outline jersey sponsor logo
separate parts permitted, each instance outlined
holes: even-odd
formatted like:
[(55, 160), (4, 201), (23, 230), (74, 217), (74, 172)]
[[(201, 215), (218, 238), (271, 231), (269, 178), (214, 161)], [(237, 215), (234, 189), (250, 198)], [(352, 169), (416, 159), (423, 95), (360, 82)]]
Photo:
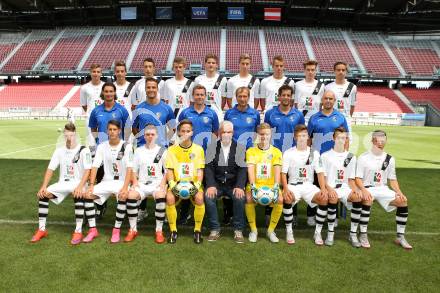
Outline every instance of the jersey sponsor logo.
[(381, 172), (374, 172), (373, 181), (376, 184), (380, 184), (382, 180), (382, 176)]
[(307, 177), (307, 168), (303, 167), (300, 167), (298, 170), (298, 176), (300, 179), (301, 180), (305, 180)]
[(210, 91), (208, 91), (207, 94), (207, 101), (213, 101), (214, 99), (214, 92)]
[(259, 163), (261, 164), (257, 164), (257, 179), (269, 179), (270, 177), (271, 170), (270, 169), (270, 165), (266, 163)]
[(313, 101), (313, 97), (309, 96), (307, 97), (305, 97), (305, 104), (304, 106), (306, 110), (311, 110), (312, 108)]
[(343, 100), (337, 100), (337, 109), (340, 110), (340, 111), (345, 109), (344, 102)]
[(340, 184), (343, 183), (344, 179), (344, 175), (345, 175), (344, 169), (338, 169), (337, 171), (337, 175), (336, 184)]
[(153, 165), (148, 165), (147, 168), (147, 175), (151, 177), (156, 177), (156, 167)]
[(74, 168), (73, 164), (66, 164), (66, 178), (73, 178), (74, 176)]
[(192, 177), (193, 175), (193, 165), (190, 163), (180, 163), (179, 169), (179, 178), (182, 179), (188, 179)]
[(183, 101), (184, 99), (182, 95), (176, 95), (175, 102), (176, 107), (183, 107)]
[(112, 163), (112, 166), (113, 176), (119, 176), (119, 168), (118, 163)]

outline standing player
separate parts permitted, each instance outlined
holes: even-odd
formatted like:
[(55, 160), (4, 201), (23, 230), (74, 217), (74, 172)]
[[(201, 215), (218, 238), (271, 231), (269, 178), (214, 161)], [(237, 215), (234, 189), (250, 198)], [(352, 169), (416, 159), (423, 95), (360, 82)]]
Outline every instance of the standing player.
[(126, 65), (124, 61), (116, 61), (114, 69), (116, 78), (114, 84), (116, 87), (116, 92), (117, 102), (126, 108), (126, 109), (130, 115), (132, 110), (131, 101), (129, 97), (132, 90), (135, 84), (131, 83), (126, 80), (127, 71), (126, 69)]
[[(218, 67), (219, 61), (217, 56), (213, 54), (207, 54), (205, 57), (205, 74), (196, 77), (192, 86), (198, 85), (199, 84), (205, 87), (207, 91), (206, 96), (205, 104), (216, 112), (220, 122), (223, 120), (223, 116), (222, 107), (225, 103), (226, 96), (227, 92), (226, 91), (227, 79), (225, 76), (218, 74)], [(192, 94), (192, 88), (188, 91)]]
[(235, 95), (237, 98), (237, 104), (233, 108), (226, 111), (225, 115), (224, 120), (231, 121), (234, 125), (234, 133), (233, 138), (235, 142), (245, 145), (247, 149), (253, 146), (253, 140), (257, 127), (260, 123), (260, 115), (258, 111), (253, 108), (249, 105), (249, 99), (251, 94), (251, 90), (247, 87), (240, 87), (236, 89)]
[(320, 111), (321, 100), (324, 92), (324, 83), (321, 82), (315, 79), (317, 71), (318, 62), (314, 60), (309, 60), (303, 63), (304, 69), (305, 79), (298, 81), (295, 85), (295, 93), (294, 97), (295, 107), (302, 112), (305, 118), (306, 126), (309, 120), (312, 115)]
[(171, 107), (173, 111), (176, 118), (178, 118), (178, 115), (182, 109), (189, 107), (190, 103), (190, 96), (188, 91), (192, 83), (192, 81), (184, 76), (184, 74), (186, 67), (186, 62), (185, 58), (181, 57), (176, 57), (173, 62), (173, 69), (175, 76), (167, 80), (166, 81), (163, 88), (163, 98)]
[[(323, 241), (321, 235), (323, 225), (327, 216), (327, 191), (325, 187), (325, 180), (323, 170), (319, 153), (308, 146), (308, 138), (307, 127), (304, 125), (296, 125), (294, 134), (296, 142), (296, 147), (291, 148), (283, 154), (281, 177), (283, 188), (283, 192), (284, 204), (283, 209), (284, 219), (286, 226), (286, 240), (288, 244), (294, 244), (295, 242), (292, 225), (293, 215), (292, 205), (296, 205), (301, 198), (312, 207), (318, 206), (316, 217), (316, 223), (314, 237), (315, 245), (323, 245)], [(320, 188), (313, 184), (315, 171), (317, 175)]]
[(202, 146), (205, 152), (206, 152), (208, 146), (211, 142), (213, 134), (215, 139), (218, 135), (219, 123), (218, 117), (216, 113), (212, 108), (205, 105), (206, 97), (206, 90), (204, 86), (200, 85), (195, 85), (197, 86), (193, 87), (192, 94), (194, 100), (194, 104), (188, 108), (184, 109), (179, 116), (179, 121), (186, 119), (191, 121), (193, 125), (193, 132), (192, 141), (197, 144)]
[(273, 71), (273, 75), (265, 78), (261, 81), (259, 99), (262, 111), (269, 110), (274, 107), (278, 106), (280, 104), (279, 97), (279, 88), (284, 85), (288, 85), (292, 88), (292, 92), (295, 87), (295, 82), (290, 78), (284, 76), (284, 58), (279, 55), (273, 57), (272, 64)]
[(347, 121), (349, 134), (351, 139), (351, 118), (353, 114), (355, 109), (357, 89), (356, 85), (346, 80), (346, 76), (348, 72), (348, 67), (347, 63), (339, 61), (334, 64), (335, 81), (325, 86), (325, 91), (330, 90), (335, 94), (336, 100), (336, 109), (344, 115)]
[(95, 145), (95, 140), (89, 128), (89, 119), (90, 115), (94, 108), (102, 103), (101, 97), (102, 87), (104, 83), (101, 79), (102, 74), (102, 70), (100, 64), (91, 64), (90, 69), (91, 81), (81, 86), (80, 93), (80, 103), (83, 109), (86, 113), (86, 118), (87, 140), (86, 140), (89, 145)]
[(146, 143), (143, 147), (139, 147), (135, 150), (133, 162), (133, 183), (128, 195), (127, 204), (127, 213), (130, 226), (130, 229), (124, 241), (129, 242), (133, 241), (137, 234), (138, 203), (147, 197), (152, 197), (155, 201), (155, 211), (156, 223), (155, 242), (160, 244), (166, 242), (162, 232), (163, 224), (165, 218), (166, 196), (166, 179), (164, 175), (164, 163), (166, 156), (166, 148), (155, 143), (158, 136), (157, 128), (150, 124), (145, 127), (144, 135)]
[(269, 124), (274, 130), (274, 134), (273, 145), (282, 152), (296, 145), (292, 135), (297, 124), (304, 124), (304, 115), (291, 105), (293, 93), (293, 88), (288, 85), (282, 85), (278, 90), (276, 95), (279, 100), (280, 104), (272, 108), (265, 113), (264, 122)]
[[(369, 248), (370, 244), (368, 240), (367, 233), (371, 206), (374, 199), (388, 212), (396, 210), (396, 215), (397, 237), (394, 242), (406, 249), (412, 249), (412, 247), (406, 240), (404, 236), (408, 215), (408, 207), (407, 198), (401, 191), (397, 180), (395, 166), (395, 159), (384, 151), (387, 140), (387, 136), (385, 132), (381, 130), (377, 130), (372, 133), (372, 149), (362, 154), (359, 158), (356, 170), (356, 180), (357, 186), (362, 190), (362, 209), (360, 221), (360, 242), (363, 248)], [(387, 185), (388, 181), (391, 189)]]
[(160, 100), (160, 94), (164, 85), (164, 81), (159, 77), (155, 77), (155, 61), (151, 58), (145, 58), (143, 62), (144, 77), (135, 82), (133, 89), (130, 93), (129, 99), (131, 102), (132, 111), (141, 103), (146, 100), (146, 78), (153, 78), (157, 80), (158, 84), (158, 90), (158, 96)]
[[(227, 97), (226, 102), (228, 103), (228, 107), (231, 108), (238, 103), (237, 99), (236, 94), (237, 89), (241, 87), (246, 87), (250, 90), (248, 100), (250, 107), (257, 109), (258, 105), (258, 96), (260, 83), (259, 79), (254, 76), (250, 74), (251, 59), (250, 55), (246, 54), (242, 54), (239, 59), (239, 73), (228, 80), (227, 87)], [(224, 108), (225, 104), (221, 106)]]
[[(179, 182), (191, 182), (193, 186), (197, 189), (197, 193), (190, 199), (194, 205), (194, 218), (195, 222), (194, 233), (194, 242), (199, 245), (203, 240), (201, 234), (202, 223), (205, 212), (205, 207), (203, 199), (203, 190), (202, 185), (205, 160), (203, 149), (198, 145), (193, 143), (191, 139), (193, 132), (193, 126), (191, 120), (182, 120), (177, 127), (177, 133), (180, 143), (174, 145), (169, 148), (166, 160), (167, 177), (168, 187), (166, 198), (167, 203), (166, 208), (166, 213), (168, 220), (171, 233), (168, 242), (174, 244), (177, 240), (177, 225), (176, 196), (172, 193)], [(177, 203), (181, 200), (179, 199)]]
[[(92, 167), (90, 178), (90, 185), (86, 195), (90, 199), (94, 199), (97, 204), (103, 205), (111, 195), (115, 195), (117, 199), (116, 218), (110, 241), (112, 243), (118, 243), (120, 240), (120, 228), (124, 219), (127, 207), (126, 202), (128, 195), (128, 190), (131, 179), (133, 154), (133, 150), (132, 145), (125, 142), (120, 137), (122, 131), (120, 122), (115, 120), (110, 120), (107, 125), (108, 140), (98, 145)], [(104, 176), (102, 181), (94, 187), (97, 170), (103, 163), (104, 169)], [(89, 233), (83, 242), (91, 242), (98, 234), (97, 229), (94, 233)]]
[(351, 210), (351, 224), (349, 240), (352, 246), (357, 248), (361, 246), (357, 236), (357, 230), (359, 223), (361, 212), (361, 199), (362, 195), (355, 182), (356, 162), (356, 157), (351, 153), (345, 150), (345, 146), (348, 136), (346, 129), (339, 127), (335, 129), (333, 136), (335, 143), (334, 148), (322, 154), (321, 158), (326, 180), (326, 188), (328, 192), (328, 211), (327, 215), (328, 225), (328, 234), (324, 244), (332, 246), (334, 242), (334, 232), (338, 201), (341, 201), (348, 210)]
[[(82, 239), (82, 228), (84, 213), (84, 205), (83, 196), (86, 184), (91, 168), (91, 157), (89, 149), (77, 144), (76, 139), (76, 128), (74, 124), (69, 123), (64, 126), (64, 132), (65, 146), (58, 148), (53, 154), (45, 174), (43, 182), (37, 194), (39, 201), (39, 206), (38, 210), (39, 216), (39, 228), (32, 238), (31, 242), (37, 242), (48, 235), (46, 228), (46, 223), (49, 206), (49, 200), (58, 205), (70, 194), (74, 196), (75, 208), (76, 227), (71, 240), (71, 244), (75, 245), (80, 243)], [(48, 185), (53, 175), (53, 172), (60, 166), (60, 174), (58, 182), (49, 186)], [(89, 228), (93, 228), (95, 225), (92, 221)]]
[(272, 212), (269, 226), (267, 230), (267, 236), (272, 243), (277, 243), (279, 240), (275, 233), (275, 229), (281, 216), (283, 209), (283, 197), (279, 190), (280, 182), (280, 174), (282, 162), (282, 156), (281, 151), (270, 144), (271, 130), (270, 124), (262, 123), (257, 128), (257, 145), (246, 150), (246, 162), (248, 166), (248, 178), (249, 184), (246, 188), (246, 199), (245, 210), (249, 225), (251, 230), (249, 234), (249, 242), (257, 242), (258, 234), (256, 224), (256, 220), (255, 203), (253, 199), (260, 188), (264, 186), (270, 188), (274, 194), (274, 199)]

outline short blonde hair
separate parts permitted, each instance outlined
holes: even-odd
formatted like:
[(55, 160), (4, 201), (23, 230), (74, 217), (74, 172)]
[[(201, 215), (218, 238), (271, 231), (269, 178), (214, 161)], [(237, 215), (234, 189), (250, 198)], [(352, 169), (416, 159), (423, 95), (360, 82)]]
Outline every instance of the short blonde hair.
[(252, 61), (252, 59), (250, 55), (246, 53), (245, 54), (241, 54), (239, 58), (239, 62), (243, 61), (241, 60), (245, 60), (248, 59), (250, 61)]

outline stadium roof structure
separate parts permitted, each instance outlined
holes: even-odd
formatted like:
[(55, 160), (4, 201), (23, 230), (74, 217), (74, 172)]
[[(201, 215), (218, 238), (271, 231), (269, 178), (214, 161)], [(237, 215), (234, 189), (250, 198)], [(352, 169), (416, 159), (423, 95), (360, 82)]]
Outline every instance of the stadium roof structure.
[[(182, 24), (203, 24), (226, 25), (230, 24), (271, 25), (279, 25), (279, 22), (269, 22), (264, 20), (264, 8), (281, 8), (281, 20), (283, 25), (290, 26), (307, 26), (340, 27), (367, 30), (379, 30), (392, 32), (440, 31), (440, 0), (287, 0), (283, 1), (247, 0), (210, 0), (206, 1), (194, 0), (26, 0), (0, 0), (0, 27), (4, 30), (18, 30), (38, 28), (50, 28), (64, 26), (97, 25), (142, 25), (159, 23)], [(155, 8), (165, 6), (173, 6), (173, 15), (171, 20), (165, 21), (155, 19)], [(191, 7), (209, 6), (208, 20), (191, 20)], [(244, 7), (245, 15), (243, 20), (230, 21), (227, 17), (227, 7)], [(137, 7), (137, 15), (135, 20), (121, 21), (121, 7)]]

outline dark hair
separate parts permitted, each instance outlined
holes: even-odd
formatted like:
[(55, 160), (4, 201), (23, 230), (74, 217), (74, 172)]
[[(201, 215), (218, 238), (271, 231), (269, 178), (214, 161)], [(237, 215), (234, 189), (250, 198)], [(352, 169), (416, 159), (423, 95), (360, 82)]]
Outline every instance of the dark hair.
[(154, 68), (155, 66), (155, 62), (153, 58), (147, 57), (149, 58), (145, 58), (143, 61), (144, 64), (146, 62), (153, 63)]
[(304, 68), (305, 70), (307, 66), (313, 66), (317, 67), (318, 66), (318, 62), (315, 60), (310, 59), (308, 60), (303, 63)]
[(187, 124), (188, 125), (192, 126), (190, 127), (193, 128), (193, 124), (191, 120), (187, 119), (182, 119), (184, 120), (181, 120), (177, 127), (177, 131), (179, 132), (182, 126)]
[(204, 91), (205, 96), (206, 94), (206, 89), (203, 85), (199, 84), (195, 86), (194, 87), (191, 94), (194, 95), (195, 90), (203, 89)]
[(219, 59), (217, 55), (210, 53), (206, 55), (204, 60), (205, 64), (208, 60), (209, 59), (214, 59), (218, 65), (219, 62)]
[(341, 127), (337, 127), (334, 131), (333, 136), (334, 139), (336, 137), (337, 133), (346, 133), (347, 131), (343, 126), (339, 126)]
[(286, 84), (282, 85), (278, 90), (278, 96), (281, 96), (282, 92), (286, 90), (289, 90), (293, 96), (293, 91), (294, 91), (292, 87)]
[(303, 124), (299, 124), (295, 126), (294, 133), (294, 137), (297, 136), (298, 133), (303, 131), (307, 131), (308, 130), (306, 125)]
[[(105, 82), (102, 87), (101, 92), (101, 96), (100, 94), (101, 99), (104, 99), (104, 94), (103, 96), (104, 88), (108, 86), (109, 86), (113, 88), (116, 93), (116, 86), (111, 82)], [(115, 93), (115, 100), (117, 100), (117, 97)]]
[(145, 79), (145, 84), (147, 84), (147, 82), (155, 82), (157, 86), (158, 84), (158, 83), (157, 79), (156, 79), (152, 77), (148, 77), (146, 78)]
[(113, 125), (117, 127), (119, 129), (121, 129), (121, 125), (119, 121), (117, 120), (110, 120), (107, 125), (107, 129), (109, 126), (109, 125)]
[(343, 65), (345, 66), (347, 71), (348, 71), (348, 65), (347, 63), (342, 61), (339, 61), (335, 63), (333, 67), (334, 70), (336, 70), (336, 67), (339, 65)]
[(117, 61), (115, 61), (115, 65), (114, 66), (116, 70), (116, 67), (121, 66), (123, 66), (126, 72), (127, 70), (125, 61), (119, 60)]
[(76, 126), (72, 123), (70, 122), (66, 124), (65, 123), (64, 130), (74, 132), (76, 132)]

